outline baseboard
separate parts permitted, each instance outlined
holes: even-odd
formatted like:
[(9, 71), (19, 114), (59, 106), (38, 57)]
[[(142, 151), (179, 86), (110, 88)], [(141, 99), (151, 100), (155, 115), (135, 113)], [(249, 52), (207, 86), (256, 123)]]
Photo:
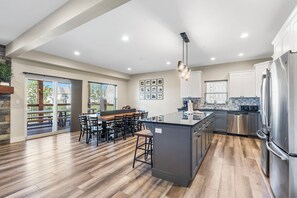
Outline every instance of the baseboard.
[(10, 143), (13, 143), (25, 141), (25, 137), (23, 136), (20, 136), (16, 137), (11, 137), (10, 139)]

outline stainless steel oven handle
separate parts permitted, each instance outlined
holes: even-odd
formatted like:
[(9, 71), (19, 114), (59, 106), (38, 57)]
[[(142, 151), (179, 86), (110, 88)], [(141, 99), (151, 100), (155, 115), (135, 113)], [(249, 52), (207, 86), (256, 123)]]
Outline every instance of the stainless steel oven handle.
[(289, 157), (282, 151), (278, 149), (278, 151), (276, 151), (269, 145), (273, 144), (270, 142), (266, 142), (266, 146), (269, 151), (273, 154), (279, 158), (284, 161), (289, 160)]
[(256, 133), (259, 138), (263, 140), (266, 140), (266, 137), (261, 130), (258, 130)]

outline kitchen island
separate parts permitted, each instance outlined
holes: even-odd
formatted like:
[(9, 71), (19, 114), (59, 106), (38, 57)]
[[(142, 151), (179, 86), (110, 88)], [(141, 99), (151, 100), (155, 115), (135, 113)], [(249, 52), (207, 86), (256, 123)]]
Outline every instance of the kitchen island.
[(186, 115), (182, 112), (168, 114), (149, 118), (143, 121), (152, 132), (154, 136), (153, 141), (153, 164), (152, 175), (159, 178), (169, 181), (182, 186), (187, 186), (194, 178), (206, 154), (212, 139), (213, 133), (214, 114), (211, 112), (203, 112), (202, 114), (192, 115)]

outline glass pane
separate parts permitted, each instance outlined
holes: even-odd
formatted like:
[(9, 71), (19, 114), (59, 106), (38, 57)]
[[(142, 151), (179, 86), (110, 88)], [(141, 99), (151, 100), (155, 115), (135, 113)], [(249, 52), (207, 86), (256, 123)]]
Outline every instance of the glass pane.
[(97, 112), (101, 109), (99, 108), (100, 106), (100, 101), (101, 89), (101, 85), (97, 83), (89, 83), (89, 98), (88, 107), (90, 112)]
[(71, 119), (70, 121), (71, 115), (71, 84), (69, 83), (64, 83), (58, 82), (57, 87), (57, 122), (58, 130), (61, 130), (70, 129), (70, 127)]
[(116, 103), (115, 105), (116, 97), (116, 86), (114, 85), (102, 84), (102, 93), (103, 97), (107, 100), (107, 110), (115, 110), (115, 109)]
[(30, 79), (28, 80), (27, 91), (28, 95), (27, 100), (27, 132), (28, 136), (51, 132), (52, 132), (53, 120), (53, 82), (49, 81), (46, 81)]

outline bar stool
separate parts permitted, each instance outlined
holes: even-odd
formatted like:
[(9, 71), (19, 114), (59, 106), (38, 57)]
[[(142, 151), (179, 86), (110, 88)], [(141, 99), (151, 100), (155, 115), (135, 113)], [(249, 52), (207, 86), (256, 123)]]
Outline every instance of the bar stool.
[[(135, 133), (135, 134), (137, 137), (136, 145), (135, 150), (133, 164), (133, 169), (135, 166), (135, 162), (137, 161), (151, 165), (152, 168), (153, 166), (153, 161), (152, 157), (153, 147), (153, 135), (151, 131), (149, 130), (144, 130), (140, 131)], [(139, 139), (140, 137), (144, 137), (145, 139), (145, 143), (139, 145)], [(144, 151), (145, 152), (138, 156), (137, 155), (137, 150), (139, 149)], [(148, 162), (148, 155), (150, 155), (150, 162)], [(143, 157), (144, 155), (144, 160), (139, 159), (142, 157)]]

